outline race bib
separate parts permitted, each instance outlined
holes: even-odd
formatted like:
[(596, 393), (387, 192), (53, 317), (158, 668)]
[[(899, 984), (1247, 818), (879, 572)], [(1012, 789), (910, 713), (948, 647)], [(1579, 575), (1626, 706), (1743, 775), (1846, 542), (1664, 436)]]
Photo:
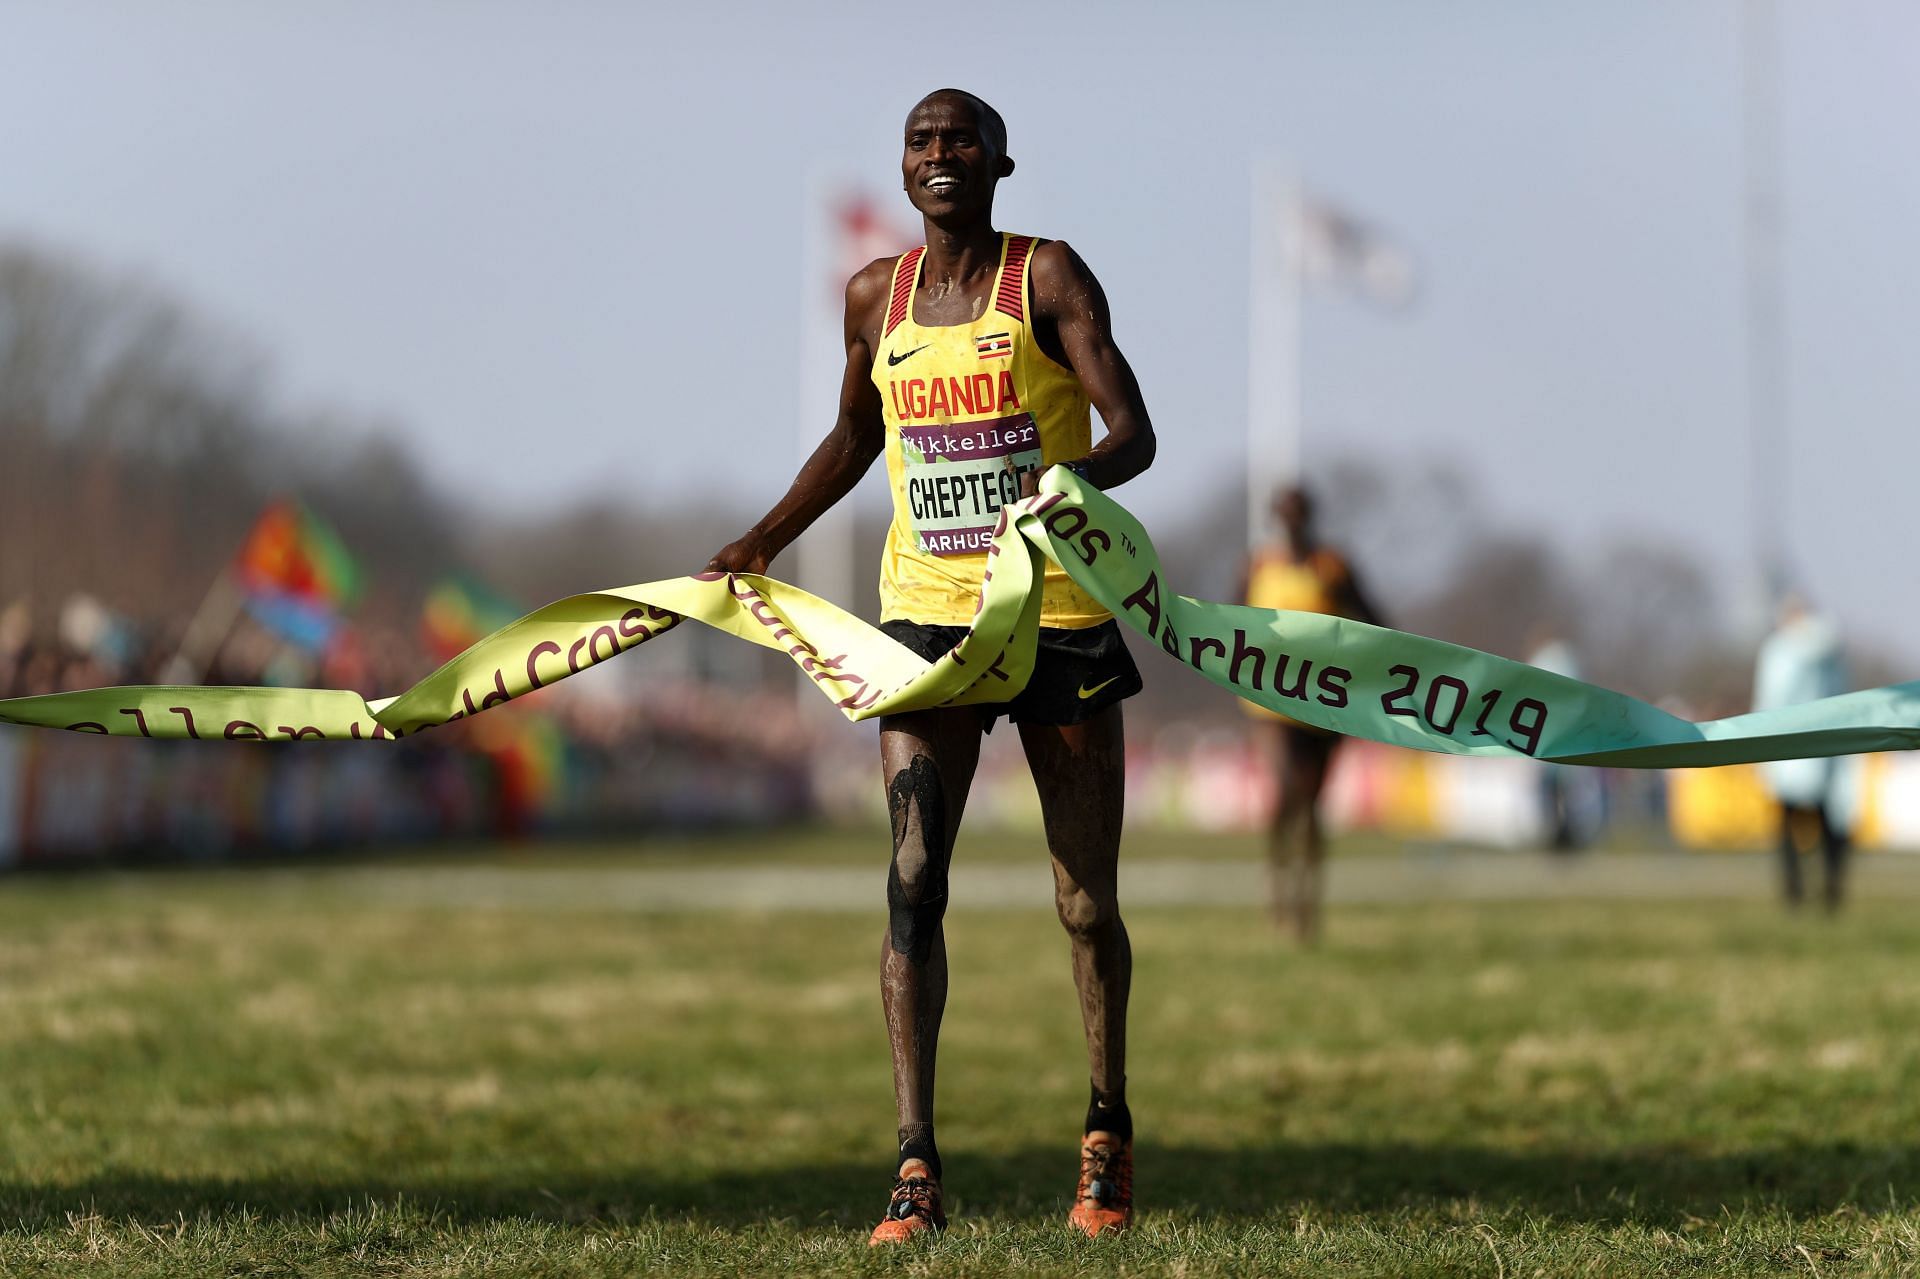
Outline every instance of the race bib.
[(986, 552), (1002, 508), (1019, 500), (1022, 475), (1042, 468), (1039, 428), (1025, 412), (1005, 418), (947, 426), (904, 426), (899, 427), (908, 513), (917, 544), (922, 553), (945, 556)]

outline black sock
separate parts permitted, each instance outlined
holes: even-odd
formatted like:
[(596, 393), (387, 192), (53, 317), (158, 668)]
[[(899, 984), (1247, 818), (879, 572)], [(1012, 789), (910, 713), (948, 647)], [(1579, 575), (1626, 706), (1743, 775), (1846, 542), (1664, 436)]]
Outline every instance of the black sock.
[(1091, 1088), (1091, 1099), (1083, 1132), (1107, 1132), (1129, 1143), (1133, 1137), (1133, 1121), (1125, 1098), (1123, 1082), (1120, 1088), (1104, 1093), (1096, 1087)]
[(899, 1158), (895, 1166), (896, 1170), (909, 1159), (919, 1159), (929, 1167), (933, 1180), (940, 1181), (942, 1174), (942, 1166), (935, 1142), (932, 1123), (913, 1123), (901, 1126), (898, 1130), (899, 1146)]

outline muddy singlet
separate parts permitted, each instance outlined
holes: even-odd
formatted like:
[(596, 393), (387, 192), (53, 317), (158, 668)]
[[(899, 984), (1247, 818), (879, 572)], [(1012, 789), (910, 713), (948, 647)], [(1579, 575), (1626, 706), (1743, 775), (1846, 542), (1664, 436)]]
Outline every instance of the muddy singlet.
[[(1091, 448), (1090, 404), (1077, 377), (1043, 352), (1032, 334), (1028, 266), (1036, 238), (1003, 234), (1000, 266), (981, 317), (967, 324), (931, 327), (916, 323), (912, 309), (924, 248), (911, 250), (895, 263), (889, 307), (871, 372), (883, 403), (888, 471), (894, 509), (881, 564), (882, 619), (967, 625), (974, 617), (991, 537), (1002, 507), (1018, 499), (1021, 474), (1081, 457)], [(1109, 614), (1051, 562), (1045, 568), (1041, 626), (1080, 629), (1106, 620)]]

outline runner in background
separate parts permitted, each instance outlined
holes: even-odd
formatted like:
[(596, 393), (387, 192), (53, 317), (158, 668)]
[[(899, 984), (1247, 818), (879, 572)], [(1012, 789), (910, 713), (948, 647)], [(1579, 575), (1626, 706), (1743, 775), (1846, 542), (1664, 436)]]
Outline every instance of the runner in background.
[[(1800, 858), (1803, 848), (1818, 844), (1824, 868), (1823, 905), (1831, 912), (1841, 905), (1850, 834), (1838, 804), (1844, 760), (1836, 758), (1778, 760), (1760, 765), (1768, 785), (1781, 807), (1781, 861), (1784, 899), (1790, 908), (1799, 906), (1806, 896)], [(1762, 643), (1756, 663), (1753, 709), (1762, 712), (1847, 692), (1847, 675), (1838, 632), (1830, 621), (1813, 613), (1804, 599), (1790, 592), (1782, 602), (1776, 628)]]
[[(1325, 842), (1318, 805), (1341, 736), (1307, 725), (1243, 700), (1247, 714), (1271, 726), (1278, 795), (1269, 832), (1270, 904), (1276, 923), (1304, 944), (1315, 941), (1321, 928)], [(1282, 535), (1278, 544), (1256, 550), (1248, 559), (1237, 596), (1256, 607), (1332, 614), (1381, 625), (1385, 624), (1362, 590), (1350, 562), (1339, 552), (1320, 543), (1315, 527), (1313, 499), (1305, 488), (1291, 485), (1276, 492), (1272, 508)]]
[[(1606, 799), (1604, 770), (1551, 763), (1539, 764), (1541, 809), (1550, 851), (1560, 854), (1573, 853), (1585, 847), (1597, 836), (1605, 819)], [(1538, 624), (1528, 638), (1526, 664), (1570, 679), (1584, 679), (1584, 671), (1575, 645), (1551, 621)]]
[[(1153, 431), (1133, 372), (1113, 340), (1105, 292), (1085, 264), (1064, 242), (1002, 232), (991, 225), (996, 184), (1014, 171), (1001, 115), (972, 94), (941, 89), (916, 104), (906, 120), (901, 181), (925, 228), (926, 245), (860, 270), (847, 285), (844, 374), (837, 420), (785, 495), (759, 523), (712, 558), (710, 571), (764, 573), (775, 556), (844, 495), (884, 452), (895, 511), (881, 557), (882, 631), (929, 661), (948, 653), (970, 627), (985, 578), (989, 544), (1004, 507), (1032, 494), (1043, 470), (1064, 465), (1094, 487), (1108, 490), (1145, 471), (1156, 453)], [(945, 1226), (942, 1166), (934, 1135), (935, 1056), (948, 985), (944, 921), (950, 861), (984, 733), (1001, 714), (1015, 723), (1040, 799), (1060, 921), (1068, 933), (1090, 1068), (1091, 1096), (1080, 1140), (1080, 1175), (1068, 1221), (1088, 1236), (1125, 1229), (1132, 1223), (1132, 1121), (1124, 1090), (1131, 951), (1116, 899), (1125, 761), (1120, 701), (1140, 690), (1141, 681), (1111, 615), (1051, 562), (1044, 571), (1037, 658), (1027, 686), (1008, 702), (894, 714), (880, 720), (881, 769), (894, 831), (880, 972), (898, 1120), (893, 1192), (872, 1244), (905, 1242)], [(1097, 407), (1107, 433), (1094, 445), (1091, 410)]]

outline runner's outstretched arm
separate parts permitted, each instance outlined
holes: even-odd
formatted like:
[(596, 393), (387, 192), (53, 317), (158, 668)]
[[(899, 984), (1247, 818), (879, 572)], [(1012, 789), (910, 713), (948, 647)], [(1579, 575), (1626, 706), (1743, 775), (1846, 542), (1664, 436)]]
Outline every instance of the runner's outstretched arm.
[(774, 558), (825, 512), (850, 492), (884, 447), (884, 425), (879, 394), (871, 379), (873, 335), (887, 294), (894, 258), (876, 260), (851, 278), (846, 289), (845, 340), (847, 359), (836, 422), (800, 470), (785, 496), (743, 536), (721, 549), (707, 564), (708, 571), (764, 573)]
[[(1142, 473), (1152, 462), (1157, 448), (1154, 432), (1135, 374), (1112, 337), (1109, 305), (1102, 286), (1083, 260), (1066, 242), (1055, 240), (1035, 250), (1030, 272), (1037, 333), (1044, 351), (1065, 363), (1078, 377), (1105, 426), (1106, 434), (1083, 459), (1087, 479), (1096, 487), (1107, 491)], [(1029, 475), (1026, 487), (1031, 489), (1038, 477)]]

